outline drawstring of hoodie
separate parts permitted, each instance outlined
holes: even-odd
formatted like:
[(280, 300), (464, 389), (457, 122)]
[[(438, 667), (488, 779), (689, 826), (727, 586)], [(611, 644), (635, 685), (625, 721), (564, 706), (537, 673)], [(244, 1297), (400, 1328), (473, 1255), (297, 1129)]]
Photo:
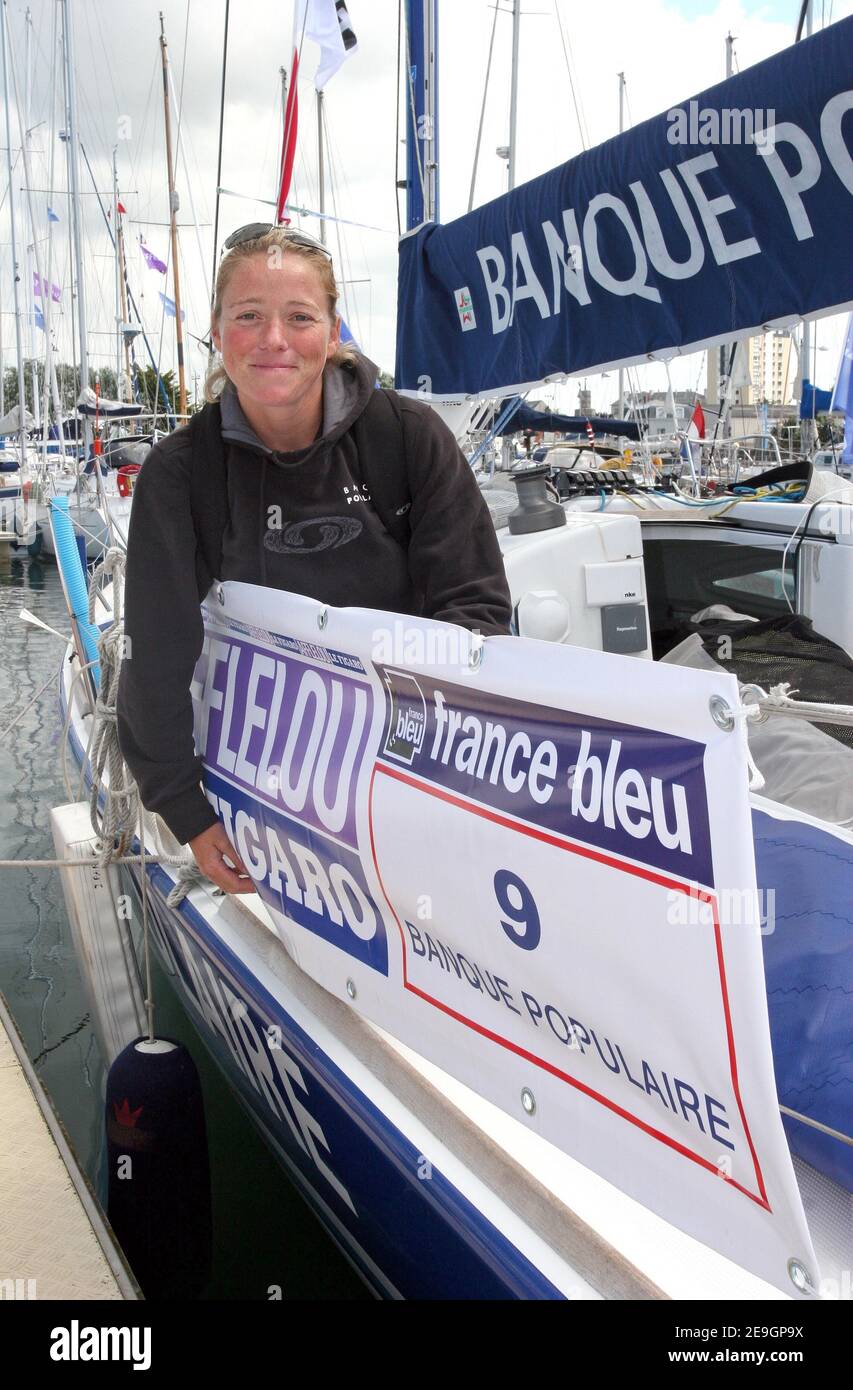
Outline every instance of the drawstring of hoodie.
[(267, 581), (266, 568), (266, 548), (265, 544), (266, 528), (264, 509), (265, 487), (265, 477), (268, 460), (266, 454), (262, 454), (259, 493), (259, 504), (260, 566), (260, 585), (265, 586)]

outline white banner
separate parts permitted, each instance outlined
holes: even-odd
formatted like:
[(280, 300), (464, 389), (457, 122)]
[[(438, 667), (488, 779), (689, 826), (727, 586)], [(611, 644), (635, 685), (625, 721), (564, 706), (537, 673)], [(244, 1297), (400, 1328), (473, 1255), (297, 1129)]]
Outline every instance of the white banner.
[(771, 1057), (742, 724), (727, 732), (711, 718), (712, 695), (737, 708), (735, 678), (518, 638), (479, 639), (448, 625), (360, 610), (332, 610), (302, 597), (227, 582), (206, 604), (206, 640), (194, 687), (197, 744), (204, 760), (206, 791), (252, 875), (284, 945), (304, 970), (371, 1020), (674, 1224), (792, 1295), (791, 1260), (819, 1276), (778, 1110)]

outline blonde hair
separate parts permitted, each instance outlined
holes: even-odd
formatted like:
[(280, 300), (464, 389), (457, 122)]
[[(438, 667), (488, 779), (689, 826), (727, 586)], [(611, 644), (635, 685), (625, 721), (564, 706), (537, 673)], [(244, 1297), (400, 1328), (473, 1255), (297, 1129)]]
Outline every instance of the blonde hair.
[[(326, 296), (329, 319), (333, 325), (337, 317), (338, 290), (334, 275), (331, 258), (319, 249), (290, 239), (286, 227), (276, 228), (250, 241), (239, 243), (223, 257), (217, 274), (212, 319), (214, 326), (221, 319), (223, 298), (233, 274), (241, 263), (253, 256), (267, 254), (275, 247), (282, 255), (297, 256), (306, 261), (317, 273)], [(204, 398), (209, 404), (217, 401), (229, 379), (221, 359), (217, 353), (207, 372), (204, 385)], [(348, 365), (354, 363), (359, 353), (352, 343), (340, 344), (329, 360), (334, 365)]]

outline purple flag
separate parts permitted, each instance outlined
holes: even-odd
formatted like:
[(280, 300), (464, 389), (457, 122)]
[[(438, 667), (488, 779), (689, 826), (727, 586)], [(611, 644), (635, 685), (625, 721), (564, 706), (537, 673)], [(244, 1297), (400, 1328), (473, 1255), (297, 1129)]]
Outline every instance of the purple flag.
[(158, 271), (163, 274), (167, 274), (167, 265), (145, 246), (140, 237), (139, 245), (148, 268)]
[[(33, 270), (33, 292), (36, 297), (42, 298), (42, 284), (46, 290), (48, 283), (46, 279), (40, 280), (37, 272)], [(55, 284), (51, 284), (50, 289), (53, 302), (58, 303), (61, 301), (61, 289)]]

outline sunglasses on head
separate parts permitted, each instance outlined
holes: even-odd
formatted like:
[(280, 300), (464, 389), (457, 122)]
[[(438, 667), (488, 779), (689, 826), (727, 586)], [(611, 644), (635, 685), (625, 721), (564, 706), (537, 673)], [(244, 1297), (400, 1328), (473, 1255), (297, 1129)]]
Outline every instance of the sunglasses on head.
[(331, 260), (331, 253), (322, 242), (301, 230), (282, 227), (267, 223), (250, 223), (236, 230), (223, 243), (223, 252), (232, 250), (237, 246), (262, 237), (275, 230), (280, 231), (286, 241), (321, 251), (325, 255)]

